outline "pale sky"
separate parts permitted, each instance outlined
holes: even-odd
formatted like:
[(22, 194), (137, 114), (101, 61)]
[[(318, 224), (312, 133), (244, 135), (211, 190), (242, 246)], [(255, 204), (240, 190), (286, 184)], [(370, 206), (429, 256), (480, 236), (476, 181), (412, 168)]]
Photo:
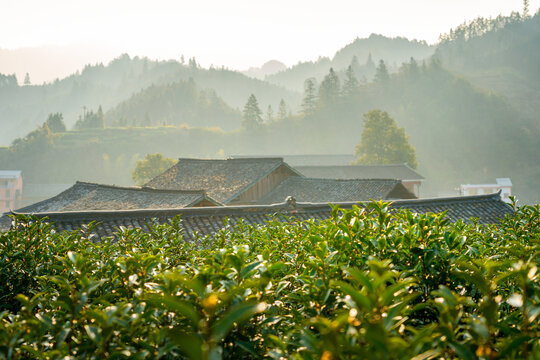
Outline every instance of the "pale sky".
[[(270, 59), (277, 59), (290, 66), (300, 61), (316, 60), (319, 55), (332, 56), (338, 49), (351, 42), (357, 37), (368, 37), (372, 32), (392, 37), (401, 36), (423, 40), (433, 43), (437, 41), (439, 34), (479, 16), (488, 17), (522, 10), (522, 0), (340, 0), (327, 1), (307, 0), (204, 0), (192, 1), (154, 0), (150, 1), (130, 0), (0, 0), (1, 19), (0, 24), (0, 48), (9, 49), (47, 45), (87, 45), (120, 54), (140, 55), (163, 59), (195, 56), (202, 66), (223, 65), (233, 69), (245, 69), (251, 66), (258, 66)], [(535, 13), (540, 6), (540, 0), (530, 0), (530, 12)]]

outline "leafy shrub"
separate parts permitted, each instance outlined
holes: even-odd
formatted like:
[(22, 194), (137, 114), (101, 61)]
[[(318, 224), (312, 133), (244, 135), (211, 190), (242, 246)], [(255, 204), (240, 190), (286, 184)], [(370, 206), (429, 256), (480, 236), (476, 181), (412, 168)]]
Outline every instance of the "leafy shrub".
[(38, 358), (165, 358), (214, 359), (218, 358), (367, 359), (454, 359), (532, 358), (540, 352), (538, 315), (540, 292), (537, 269), (539, 258), (539, 207), (523, 207), (496, 226), (460, 222), (452, 224), (441, 214), (418, 215), (406, 210), (391, 214), (387, 203), (373, 202), (366, 208), (334, 209), (332, 218), (326, 221), (270, 220), (266, 226), (255, 227), (243, 224), (221, 230), (213, 239), (202, 239), (193, 243), (182, 240), (180, 218), (167, 225), (155, 225), (147, 234), (139, 229), (120, 229), (114, 238), (95, 243), (88, 237), (93, 227), (67, 233), (56, 233), (50, 225), (35, 219), (19, 217), (13, 230), (0, 234), (0, 357), (7, 359)]

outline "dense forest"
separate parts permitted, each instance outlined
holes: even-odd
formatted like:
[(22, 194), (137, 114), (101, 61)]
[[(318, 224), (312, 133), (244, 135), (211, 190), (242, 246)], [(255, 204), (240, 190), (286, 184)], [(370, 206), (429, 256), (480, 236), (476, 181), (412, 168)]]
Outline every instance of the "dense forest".
[(321, 57), (315, 61), (301, 62), (281, 72), (266, 76), (267, 81), (278, 84), (297, 91), (302, 91), (304, 79), (313, 78), (321, 81), (331, 67), (337, 71), (344, 73), (346, 68), (352, 64), (357, 77), (362, 81), (366, 82), (373, 77), (376, 65), (375, 61), (382, 59), (388, 64), (391, 69), (396, 69), (405, 61), (413, 57), (417, 59), (426, 59), (433, 55), (435, 48), (422, 41), (410, 40), (403, 38), (390, 38), (380, 35), (373, 34), (368, 38), (362, 39), (358, 38), (335, 53), (332, 59), (325, 57)]
[[(0, 75), (0, 122), (4, 128), (0, 141), (13, 143), (0, 151), (0, 167), (24, 170), (25, 181), (32, 183), (70, 183), (76, 180), (131, 184), (130, 175), (137, 161), (149, 153), (161, 152), (168, 157), (219, 157), (235, 154), (294, 154), (353, 153), (360, 140), (363, 114), (375, 109), (386, 111), (409, 136), (417, 154), (419, 172), (426, 177), (423, 196), (450, 194), (462, 183), (493, 182), (496, 177), (510, 177), (515, 185), (514, 191), (524, 203), (540, 202), (540, 166), (538, 162), (540, 127), (537, 106), (540, 95), (537, 66), (540, 44), (540, 16), (513, 15), (492, 19), (480, 19), (464, 24), (444, 35), (436, 47), (417, 41), (373, 35), (367, 39), (358, 39), (337, 52), (333, 58), (298, 64), (260, 81), (226, 69), (201, 69), (195, 59), (161, 62), (124, 55), (107, 65), (87, 66), (81, 73), (42, 86), (19, 86), (14, 76)], [(68, 130), (53, 130), (45, 121), (49, 113), (62, 113)], [(256, 123), (249, 122), (250, 114), (255, 114)]]
[[(15, 138), (23, 136), (45, 120), (48, 114), (59, 112), (63, 113), (66, 124), (70, 128), (87, 109), (97, 109), (100, 105), (106, 111), (115, 107), (121, 102), (126, 101), (132, 96), (151, 86), (158, 86), (192, 79), (201, 89), (211, 95), (214, 91), (233, 108), (241, 108), (250, 94), (256, 93), (262, 104), (277, 106), (282, 99), (294, 109), (300, 102), (301, 94), (293, 92), (257, 79), (250, 78), (238, 72), (222, 68), (202, 69), (193, 58), (184, 63), (184, 60), (156, 61), (137, 57), (131, 58), (127, 55), (122, 55), (107, 65), (99, 64), (86, 66), (81, 72), (51, 83), (40, 85), (27, 85), (19, 86), (14, 75), (0, 75), (0, 125), (3, 130), (0, 134), (0, 144), (7, 145)], [(139, 117), (144, 119), (145, 111)], [(215, 125), (219, 127), (219, 120)]]
[(186, 125), (203, 127), (207, 126), (211, 127), (216, 126), (226, 130), (233, 130), (240, 126), (241, 113), (228, 105), (212, 90), (200, 91), (191, 77), (190, 80), (160, 85), (153, 85), (132, 96), (107, 112), (105, 116), (106, 124), (110, 126), (140, 126), (165, 125)]
[(521, 111), (531, 116), (537, 116), (540, 112), (540, 71), (538, 65), (540, 61), (540, 18), (537, 13), (533, 18), (514, 13), (507, 17), (500, 16), (493, 19), (479, 18), (469, 23), (465, 23), (441, 37), (441, 41), (437, 49), (437, 55), (447, 67), (463, 75), (479, 86), (497, 92), (504, 96)]

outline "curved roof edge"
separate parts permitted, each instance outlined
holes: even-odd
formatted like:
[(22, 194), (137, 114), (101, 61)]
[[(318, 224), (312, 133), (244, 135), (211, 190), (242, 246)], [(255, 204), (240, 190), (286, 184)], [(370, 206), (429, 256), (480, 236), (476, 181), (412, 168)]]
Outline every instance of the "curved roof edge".
[[(16, 211), (12, 211), (7, 214), (16, 215), (31, 215), (40, 218), (46, 217), (53, 221), (56, 219), (91, 219), (102, 218), (112, 219), (146, 217), (168, 217), (183, 214), (187, 216), (198, 216), (225, 215), (265, 213), (271, 212), (290, 211), (315, 211), (323, 209), (327, 209), (333, 205), (337, 205), (341, 208), (350, 208), (353, 206), (365, 206), (372, 201), (353, 202), (325, 203), (296, 202), (294, 198), (289, 198), (288, 201), (276, 204), (266, 205), (253, 205), (219, 206), (162, 209), (105, 210), (71, 211), (59, 212), (48, 212), (36, 213)], [(394, 206), (401, 207), (416, 205), (420, 205), (451, 204), (469, 202), (496, 201), (502, 203), (511, 211), (513, 211), (512, 207), (501, 200), (500, 193), (492, 193), (494, 194), (434, 198), (425, 198), (387, 201), (383, 200), (381, 201), (390, 203)]]

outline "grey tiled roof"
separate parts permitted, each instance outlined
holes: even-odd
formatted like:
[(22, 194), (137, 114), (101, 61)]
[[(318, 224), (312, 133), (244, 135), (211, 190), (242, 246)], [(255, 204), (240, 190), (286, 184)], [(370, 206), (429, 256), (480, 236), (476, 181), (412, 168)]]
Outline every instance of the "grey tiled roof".
[[(176, 216), (180, 214), (185, 239), (194, 240), (196, 233), (200, 235), (212, 235), (224, 227), (224, 220), (229, 218), (229, 224), (234, 225), (241, 221), (248, 224), (262, 225), (273, 216), (281, 215), (302, 220), (312, 219), (321, 220), (329, 218), (331, 214), (331, 206), (327, 204), (297, 203), (293, 198), (284, 203), (271, 205), (210, 207), (198, 208), (147, 210), (101, 211), (50, 213), (42, 213), (35, 215), (40, 218), (46, 218), (53, 223), (58, 231), (76, 229), (95, 221), (99, 225), (94, 229), (96, 238), (111, 236), (121, 226), (128, 228), (138, 227), (146, 231), (154, 223), (166, 223)], [(452, 222), (460, 219), (467, 220), (473, 217), (478, 218), (480, 223), (496, 223), (507, 214), (512, 214), (512, 208), (501, 200), (499, 194), (486, 195), (427, 199), (399, 200), (394, 201), (391, 206), (395, 209), (405, 208), (418, 213), (438, 212), (447, 211), (446, 215)], [(339, 204), (341, 208), (350, 208), (354, 205), (365, 206), (366, 203), (347, 202)]]
[(17, 212), (29, 213), (52, 212), (74, 211), (95, 210), (114, 210), (172, 208), (179, 208), (195, 206), (202, 202), (209, 205), (220, 205), (219, 203), (209, 198), (203, 190), (182, 191), (174, 190), (164, 190), (136, 187), (123, 187), (82, 182), (76, 182), (76, 184), (52, 198), (18, 209)]
[(320, 203), (352, 201), (391, 199), (412, 199), (416, 197), (403, 186), (400, 180), (382, 179), (359, 179), (351, 180), (329, 179), (319, 179), (300, 177), (291, 177), (286, 179), (257, 202), (260, 204), (270, 204), (282, 202), (290, 195), (299, 202), (311, 202)]
[[(286, 163), (293, 167), (302, 166), (341, 166), (350, 165), (355, 159), (354, 155), (350, 154), (306, 154), (298, 155), (284, 154), (282, 155), (255, 155), (257, 157), (279, 157), (283, 158)], [(245, 155), (231, 155), (232, 158), (243, 158), (250, 157)], [(252, 158), (254, 155), (250, 155)]]
[(209, 196), (223, 203), (227, 203), (282, 165), (289, 166), (284, 163), (282, 158), (249, 158), (220, 160), (214, 159), (197, 159), (181, 158), (175, 165), (160, 175), (149, 181), (146, 185), (154, 188), (167, 189), (202, 189), (206, 191)]
[(412, 180), (422, 180), (425, 178), (406, 164), (394, 164), (392, 165), (359, 165), (337, 166), (294, 166), (298, 171), (306, 177), (319, 178), (348, 179), (389, 179)]

